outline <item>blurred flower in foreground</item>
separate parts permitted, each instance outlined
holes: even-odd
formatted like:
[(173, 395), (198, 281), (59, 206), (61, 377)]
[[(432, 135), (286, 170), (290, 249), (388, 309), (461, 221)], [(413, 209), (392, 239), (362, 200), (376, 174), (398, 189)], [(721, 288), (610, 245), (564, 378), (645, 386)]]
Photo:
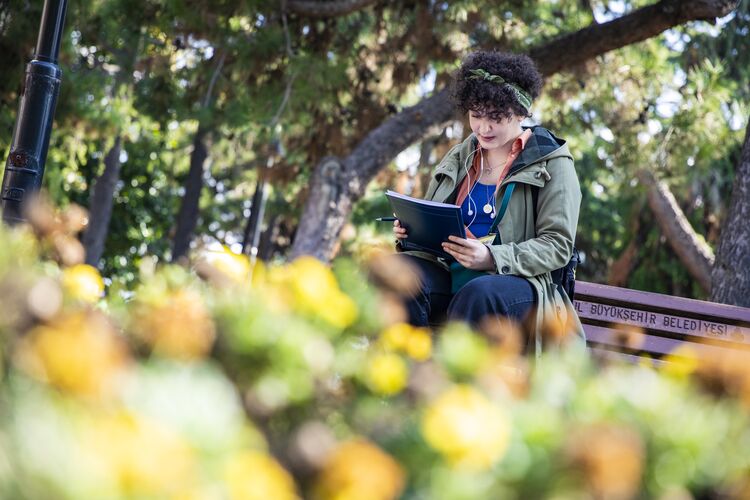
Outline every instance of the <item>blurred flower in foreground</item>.
[(704, 389), (718, 397), (728, 396), (739, 398), (750, 410), (750, 353), (746, 351), (723, 349), (715, 352), (704, 351), (699, 353), (697, 366), (694, 375), (699, 383)]
[(398, 498), (404, 486), (405, 480), (405, 475), (401, 466), (390, 456), (373, 444), (363, 439), (355, 439), (339, 445), (332, 453), (326, 462), (316, 482), (314, 498), (322, 500), (389, 500)]
[(643, 328), (630, 325), (615, 325), (615, 341), (618, 346), (633, 351), (640, 350), (643, 346), (646, 339)]
[(437, 364), (433, 362), (419, 363), (414, 368), (409, 380), (409, 385), (410, 393), (414, 394), (419, 400), (431, 400), (435, 398), (445, 390), (451, 383), (448, 379), (444, 370)]
[(63, 293), (59, 282), (49, 277), (42, 277), (35, 283), (29, 291), (26, 298), (26, 304), (29, 310), (33, 315), (42, 320), (49, 321), (59, 312), (63, 302)]
[(508, 359), (501, 350), (492, 350), (490, 361), (486, 366), (477, 376), (477, 384), (488, 394), (499, 397), (503, 397), (509, 394), (514, 398), (519, 399), (527, 397), (530, 389), (530, 367), (526, 358), (518, 357)]
[(150, 345), (158, 354), (179, 359), (193, 359), (203, 357), (210, 351), (216, 336), (214, 323), (200, 295), (194, 290), (188, 288), (167, 293), (156, 303), (141, 302), (136, 305), (133, 314), (132, 330), (139, 337)]
[(270, 456), (258, 451), (244, 451), (235, 454), (228, 459), (224, 469), (224, 478), (229, 491), (229, 495), (232, 500), (292, 500), (298, 498), (295, 489), (295, 485), (291, 475)]
[(384, 292), (377, 295), (377, 300), (375, 306), (377, 314), (377, 319), (381, 325), (400, 323), (408, 321), (408, 315), (403, 300), (396, 294)]
[(685, 377), (695, 372), (699, 365), (699, 360), (698, 353), (694, 347), (687, 344), (682, 344), (664, 357), (665, 364), (662, 372), (677, 377)]
[(89, 225), (88, 210), (74, 203), (67, 206), (60, 215), (62, 226), (64, 231), (70, 234), (76, 234), (85, 229)]
[(514, 358), (522, 354), (524, 347), (524, 336), (520, 324), (512, 320), (488, 316), (480, 323), (480, 331), (489, 339), (492, 346), (492, 353), (493, 357), (500, 359)]
[(738, 478), (731, 482), (727, 490), (727, 498), (734, 500), (746, 500), (750, 499), (750, 473), (744, 477)]
[(680, 378), (692, 376), (705, 391), (718, 397), (736, 397), (750, 409), (750, 353), (739, 349), (716, 349), (709, 345), (694, 344), (690, 345), (686, 343), (675, 349), (662, 359), (666, 362), (661, 372)]
[[(545, 348), (549, 348), (563, 344), (572, 339), (572, 333), (574, 329), (570, 322), (575, 316), (575, 312), (561, 308), (558, 315), (552, 314), (545, 314), (539, 330)], [(532, 313), (528, 318), (534, 318), (536, 314)]]
[(65, 295), (85, 303), (95, 303), (103, 296), (104, 290), (104, 283), (97, 269), (87, 264), (78, 264), (63, 270), (61, 280)]
[(323, 422), (312, 420), (304, 423), (294, 432), (291, 441), (289, 458), (294, 461), (295, 469), (308, 471), (319, 470), (332, 450), (337, 444), (333, 431)]
[(220, 251), (208, 250), (201, 252), (196, 264), (196, 270), (200, 275), (217, 284), (221, 285), (230, 282), (236, 284), (249, 283), (252, 269), (249, 259), (246, 255), (237, 254), (226, 246), (222, 246)]
[(395, 293), (404, 297), (410, 297), (415, 295), (419, 291), (420, 285), (420, 280), (416, 267), (405, 259), (398, 255), (382, 251), (373, 251), (367, 260), (367, 266), (370, 277), (374, 283), (384, 289)]
[(471, 376), (481, 369), (488, 358), (488, 343), (484, 338), (476, 334), (465, 323), (451, 323), (446, 326), (439, 338), (436, 358), (451, 374), (457, 377)]
[(385, 329), (381, 334), (380, 341), (385, 349), (394, 351), (405, 352), (408, 356), (417, 361), (425, 361), (431, 356), (432, 350), (432, 341), (429, 330), (425, 328), (415, 327), (405, 323), (397, 323)]
[(377, 353), (369, 361), (365, 375), (367, 384), (373, 392), (388, 396), (400, 393), (407, 384), (408, 374), (408, 369), (406, 364), (402, 358), (398, 355), (393, 353)]
[(27, 204), (25, 209), (27, 221), (41, 240), (47, 242), (54, 251), (59, 262), (68, 266), (82, 263), (85, 257), (85, 249), (75, 235), (89, 223), (86, 210), (74, 204), (69, 205), (63, 212), (57, 211), (46, 196), (42, 195), (36, 197)]
[(117, 414), (91, 419), (84, 432), (84, 447), (94, 455), (97, 467), (91, 467), (91, 472), (102, 474), (109, 484), (116, 485), (118, 491), (124, 495), (133, 497), (154, 496), (163, 498), (167, 496), (190, 491), (191, 482), (195, 479), (194, 452), (182, 437), (160, 423), (132, 413), (123, 412)]
[(48, 324), (34, 327), (21, 342), (15, 358), (18, 364), (28, 373), (36, 378), (49, 383), (59, 388), (83, 395), (100, 395), (107, 390), (126, 365), (129, 358), (124, 343), (120, 340), (106, 317), (100, 313), (93, 311), (79, 311), (59, 316)]
[(453, 465), (479, 470), (485, 470), (502, 458), (508, 448), (510, 425), (504, 412), (473, 387), (464, 385), (458, 385), (446, 391), (428, 406), (422, 419), (422, 434), (429, 445), (440, 453)]
[(641, 480), (645, 450), (640, 437), (637, 432), (629, 428), (612, 424), (600, 424), (583, 428), (573, 434), (569, 439), (567, 453), (573, 463), (582, 469), (584, 476), (594, 498), (628, 499), (634, 497), (641, 488)]
[(300, 257), (287, 266), (281, 271), (284, 277), (283, 284), (291, 287), (295, 308), (305, 314), (317, 316), (332, 326), (342, 329), (352, 324), (357, 318), (358, 311), (356, 305), (352, 299), (340, 290), (336, 278), (330, 269), (323, 263), (311, 257)]

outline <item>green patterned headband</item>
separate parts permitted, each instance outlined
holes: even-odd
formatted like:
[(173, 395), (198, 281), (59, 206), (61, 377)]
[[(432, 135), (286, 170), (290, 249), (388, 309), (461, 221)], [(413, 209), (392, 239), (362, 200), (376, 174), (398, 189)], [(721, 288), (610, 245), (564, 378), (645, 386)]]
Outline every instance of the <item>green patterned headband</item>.
[(527, 112), (529, 111), (532, 103), (532, 99), (529, 93), (522, 89), (521, 87), (514, 83), (506, 81), (502, 76), (492, 74), (483, 69), (474, 69), (469, 71), (473, 75), (468, 78), (471, 79), (484, 80), (499, 84), (506, 84), (512, 89), (518, 101)]

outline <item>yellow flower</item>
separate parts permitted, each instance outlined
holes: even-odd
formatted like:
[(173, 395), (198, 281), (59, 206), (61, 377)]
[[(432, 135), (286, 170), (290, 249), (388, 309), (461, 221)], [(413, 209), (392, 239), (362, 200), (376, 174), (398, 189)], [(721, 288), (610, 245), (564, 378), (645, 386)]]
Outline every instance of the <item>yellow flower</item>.
[(431, 403), (422, 418), (422, 432), (428, 444), (443, 455), (452, 464), (480, 470), (489, 468), (503, 456), (507, 449), (510, 429), (508, 420), (503, 412), (475, 389), (469, 386), (459, 385), (448, 390)]
[(678, 347), (664, 357), (665, 364), (662, 370), (666, 373), (677, 378), (683, 378), (693, 373), (698, 369), (700, 362), (697, 352), (693, 346), (683, 345)]
[(245, 283), (249, 282), (251, 275), (251, 266), (247, 255), (237, 254), (226, 246), (222, 246), (222, 250), (218, 251), (206, 251), (202, 256), (206, 263), (226, 278), (235, 283)]
[(352, 324), (357, 320), (358, 312), (356, 304), (349, 296), (337, 289), (329, 294), (324, 303), (325, 304), (317, 309), (318, 316), (331, 325), (337, 328), (342, 329)]
[(406, 352), (411, 358), (417, 361), (425, 361), (431, 356), (432, 350), (432, 340), (428, 330), (421, 328), (415, 328), (412, 332), (407, 341)]
[(428, 329), (424, 328), (415, 327), (405, 323), (397, 323), (390, 326), (383, 331), (380, 337), (380, 344), (387, 350), (404, 352), (412, 358), (418, 361), (423, 361), (429, 358), (432, 353), (432, 340)]
[(389, 500), (397, 498), (403, 489), (405, 480), (404, 472), (400, 465), (390, 456), (371, 443), (363, 439), (356, 439), (344, 443), (338, 446), (327, 460), (320, 474), (317, 479), (314, 491), (314, 498), (318, 499), (353, 500)]
[(368, 385), (372, 391), (384, 395), (393, 395), (398, 393), (406, 386), (408, 375), (408, 369), (405, 362), (399, 355), (391, 353), (383, 353), (374, 355), (368, 364), (365, 375)]
[(304, 314), (309, 314), (320, 318), (334, 327), (342, 329), (350, 325), (356, 320), (358, 312), (355, 302), (339, 289), (335, 276), (325, 264), (311, 257), (300, 257), (290, 264), (280, 273), (286, 283), (291, 289), (296, 309)]
[(229, 495), (232, 500), (290, 500), (297, 499), (294, 482), (290, 474), (271, 457), (263, 453), (255, 451), (243, 451), (230, 457), (224, 468), (224, 478), (229, 491)]
[(114, 380), (124, 367), (128, 359), (127, 351), (124, 345), (117, 337), (112, 327), (104, 316), (97, 312), (75, 312), (58, 317), (49, 324), (34, 328), (22, 342), (16, 354), (16, 360), (30, 375), (60, 388), (76, 394), (94, 396), (102, 394)]
[(200, 296), (197, 292), (189, 289), (182, 289), (165, 296), (160, 304), (140, 304), (136, 309), (133, 315), (134, 319), (133, 328), (134, 333), (151, 345), (156, 352), (163, 355), (180, 359), (193, 359), (205, 356), (212, 347), (216, 334), (213, 321)]
[(158, 422), (131, 413), (124, 412), (93, 419), (86, 427), (84, 434), (84, 446), (91, 452), (109, 483), (115, 485), (118, 491), (124, 495), (133, 497), (152, 496), (164, 497), (168, 495), (180, 493), (190, 489), (188, 486), (195, 477), (194, 457), (193, 451), (182, 437)]
[(400, 351), (405, 349), (408, 341), (409, 336), (413, 327), (411, 325), (404, 323), (397, 323), (388, 327), (381, 333), (380, 340), (384, 347), (389, 350)]
[(97, 269), (89, 265), (83, 264), (78, 264), (65, 269), (62, 273), (62, 285), (66, 294), (76, 300), (88, 303), (93, 303), (100, 299), (104, 291), (104, 283)]
[(263, 285), (268, 282), (268, 269), (261, 260), (256, 260), (251, 269), (251, 282), (253, 286)]

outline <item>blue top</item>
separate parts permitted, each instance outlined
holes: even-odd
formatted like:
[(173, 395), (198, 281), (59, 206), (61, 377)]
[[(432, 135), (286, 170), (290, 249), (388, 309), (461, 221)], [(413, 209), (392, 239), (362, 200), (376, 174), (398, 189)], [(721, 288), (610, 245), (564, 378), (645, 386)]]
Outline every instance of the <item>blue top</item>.
[[(486, 214), (482, 208), (489, 203), (495, 212), (495, 205), (496, 205), (494, 196), (496, 185), (484, 184), (477, 182), (471, 190), (469, 196), (466, 197), (461, 206), (461, 211), (464, 223), (477, 238), (479, 238), (487, 235), (492, 225), (494, 218), (492, 213)], [(469, 206), (473, 212), (469, 216)]]

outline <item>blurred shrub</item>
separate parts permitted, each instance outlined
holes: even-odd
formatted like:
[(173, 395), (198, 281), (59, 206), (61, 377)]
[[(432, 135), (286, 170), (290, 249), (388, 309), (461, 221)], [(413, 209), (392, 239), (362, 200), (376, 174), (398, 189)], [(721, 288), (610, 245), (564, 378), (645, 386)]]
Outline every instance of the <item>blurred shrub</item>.
[(727, 361), (679, 355), (692, 362), (660, 371), (640, 366), (596, 365), (581, 348), (561, 347), (532, 362), (520, 355), (523, 333), (518, 325), (491, 323), (479, 334), (457, 323), (436, 332), (407, 325), (398, 298), (413, 289), (409, 269), (395, 267), (381, 254), (361, 255), (361, 264), (340, 260), (331, 268), (307, 257), (283, 266), (251, 266), (245, 258), (224, 250), (194, 255), (191, 269), (169, 266), (144, 271), (137, 289), (105, 296), (97, 270), (81, 264), (71, 242), (70, 220), (46, 208), (36, 213), (37, 230), (0, 230), (0, 498), (59, 498), (418, 499), (557, 498), (746, 498), (750, 493), (750, 362), (740, 354)]

